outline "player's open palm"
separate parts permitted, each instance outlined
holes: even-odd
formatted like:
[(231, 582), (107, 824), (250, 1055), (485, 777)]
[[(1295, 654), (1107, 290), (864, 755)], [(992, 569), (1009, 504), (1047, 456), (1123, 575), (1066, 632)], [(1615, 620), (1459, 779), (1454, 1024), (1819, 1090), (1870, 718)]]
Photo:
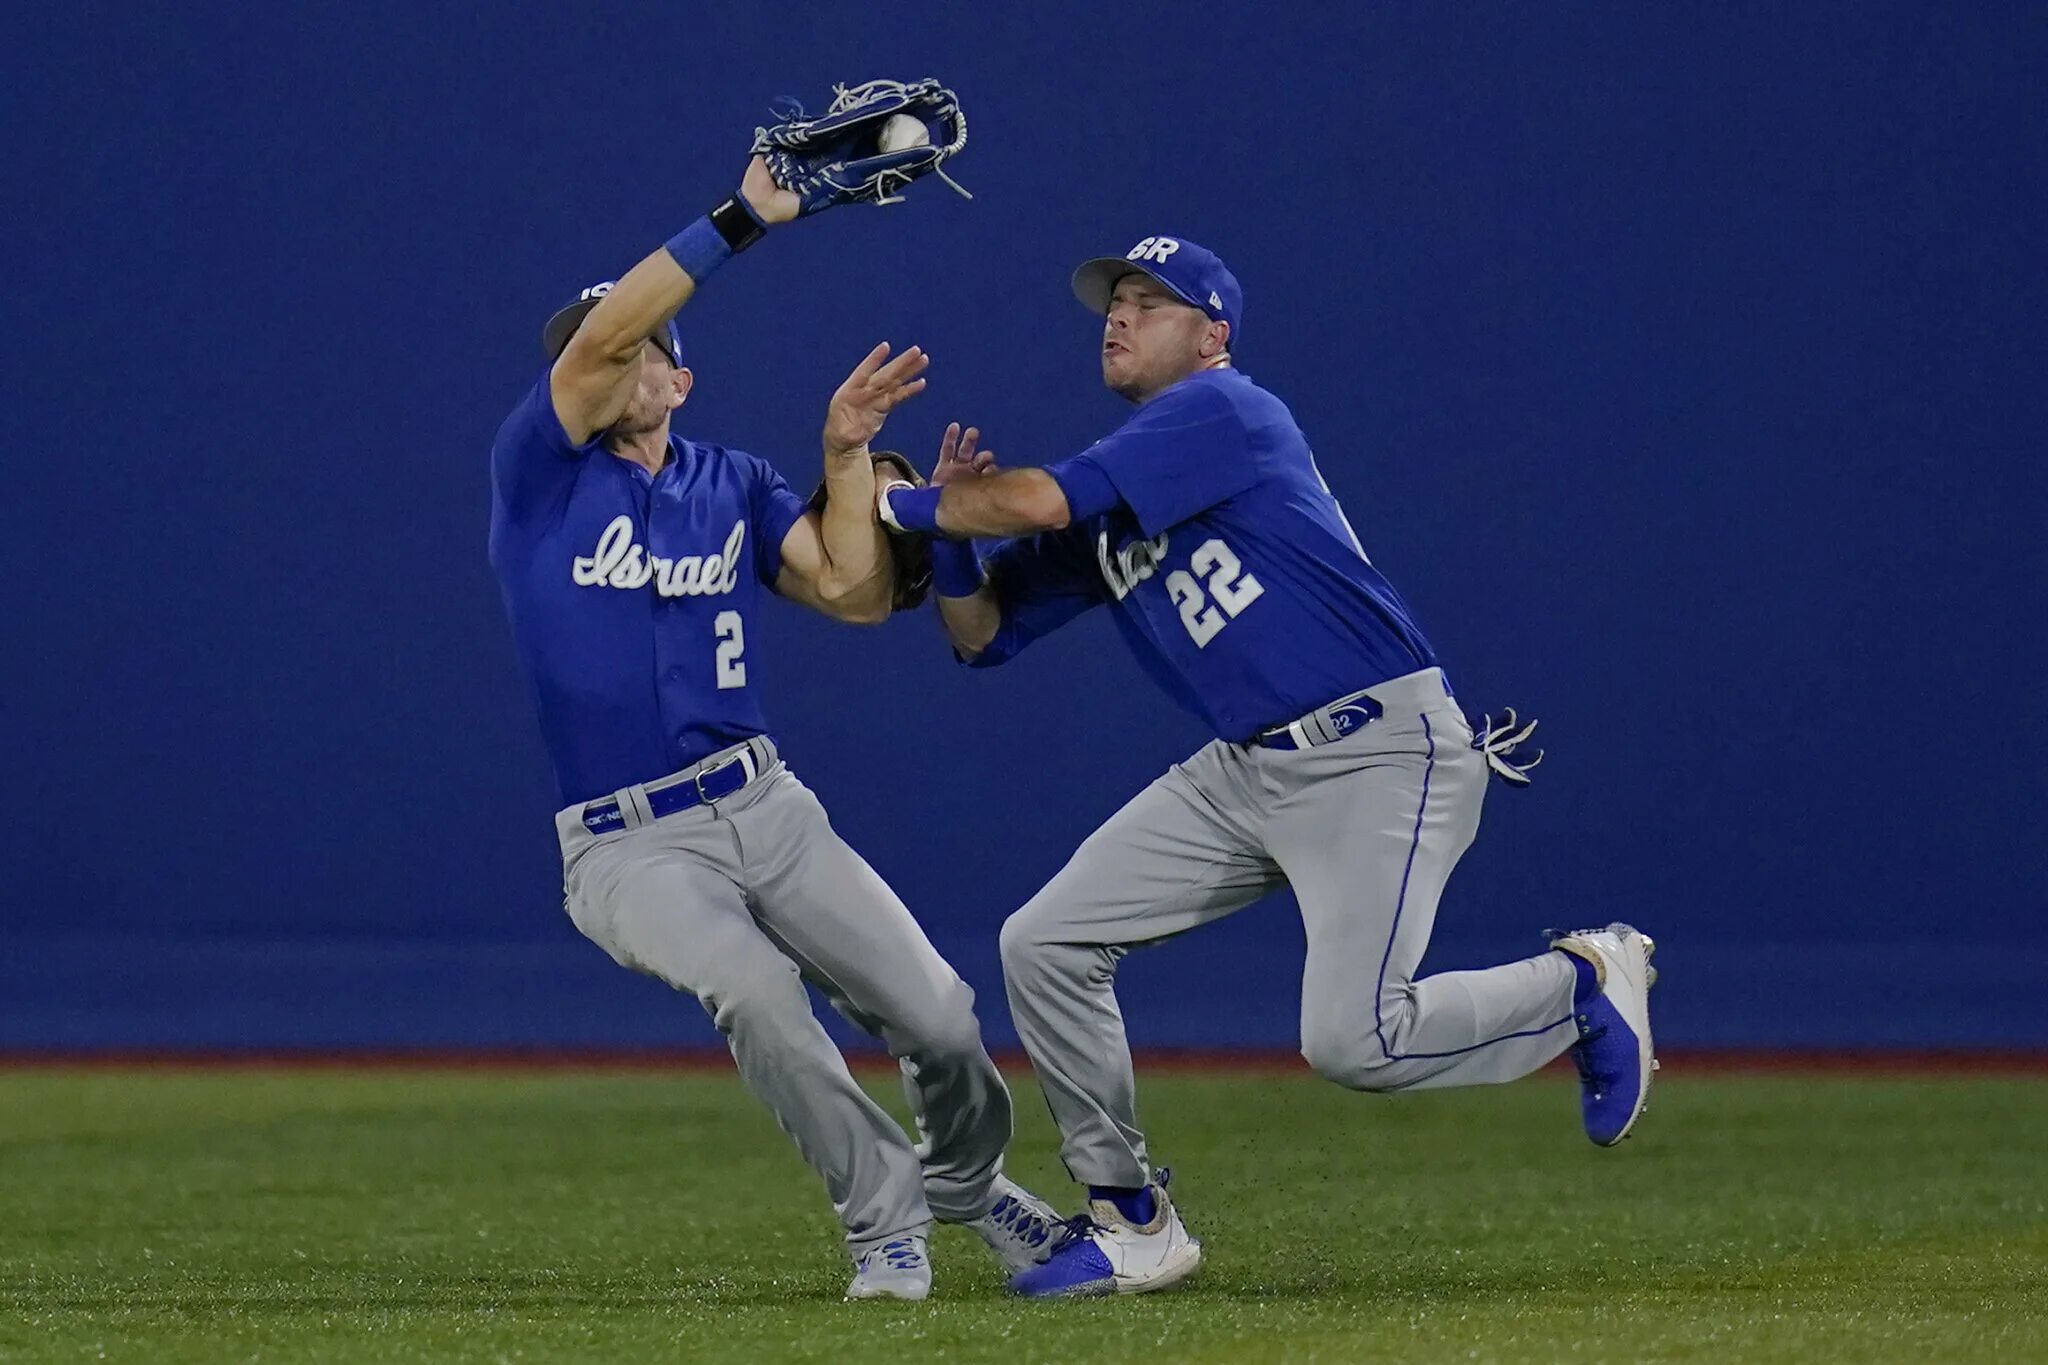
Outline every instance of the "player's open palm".
[(826, 450), (843, 454), (863, 448), (879, 432), (889, 413), (899, 404), (925, 388), (924, 373), (930, 358), (914, 345), (892, 360), (888, 343), (878, 344), (836, 391), (829, 406), (824, 432)]
[(995, 456), (993, 451), (977, 448), (980, 434), (977, 428), (970, 426), (963, 429), (959, 422), (948, 425), (942, 440), (937, 461), (930, 480), (933, 485), (941, 486), (953, 481), (976, 477), (995, 470)]

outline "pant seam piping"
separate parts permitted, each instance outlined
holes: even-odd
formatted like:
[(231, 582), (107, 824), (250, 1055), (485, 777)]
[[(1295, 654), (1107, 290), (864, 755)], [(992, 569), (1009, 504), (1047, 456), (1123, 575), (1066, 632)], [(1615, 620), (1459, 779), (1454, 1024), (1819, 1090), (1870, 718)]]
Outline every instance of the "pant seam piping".
[(1573, 1017), (1570, 1013), (1540, 1028), (1503, 1035), (1464, 1048), (1434, 1054), (1414, 1053), (1395, 1054), (1389, 1047), (1385, 1038), (1382, 1008), (1385, 975), (1405, 904), (1405, 898), (1419, 844), (1433, 774), (1435, 746), (1433, 731), (1427, 713), (1419, 715), (1428, 745), (1422, 794), (1411, 836), (1411, 848), (1405, 865), (1392, 925), (1376, 983), (1374, 1002), (1375, 1024), (1374, 1033), (1385, 1061), (1430, 1060), (1459, 1056), (1499, 1043), (1519, 1038), (1539, 1036), (1567, 1022)]
[(1419, 718), (1423, 724), (1427, 746), (1425, 768), (1421, 795), (1411, 835), (1411, 845), (1397, 897), (1397, 904), (1376, 981), (1374, 998), (1375, 1032), (1384, 1060), (1399, 1060), (1389, 1047), (1385, 1036), (1382, 1005), (1385, 977), (1405, 906), (1405, 899), (1419, 845), (1433, 775), (1435, 746), (1433, 732), (1427, 714), (1423, 713)]

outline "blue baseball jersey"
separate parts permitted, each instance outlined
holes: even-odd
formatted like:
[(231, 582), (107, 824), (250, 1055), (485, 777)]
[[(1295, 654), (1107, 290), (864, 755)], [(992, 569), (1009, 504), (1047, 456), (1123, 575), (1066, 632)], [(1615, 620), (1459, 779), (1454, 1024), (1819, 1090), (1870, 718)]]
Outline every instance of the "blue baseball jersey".
[(1052, 470), (1114, 486), (1116, 506), (1055, 532), (1003, 542), (984, 564), (1002, 608), (1002, 626), (972, 664), (994, 666), (1092, 606), (1108, 603), (1141, 664), (1170, 694), (1206, 721), (1221, 738), (1241, 743), (1352, 692), (1439, 663), (1396, 590), (1370, 562), (1316, 466), (1308, 443), (1283, 402), (1233, 369), (1200, 372), (1150, 399), (1117, 432)]
[(748, 629), (765, 584), (771, 589), (780, 571), (782, 541), (804, 511), (801, 500), (766, 461), (746, 453), (671, 437), (671, 457), (657, 476), (605, 450), (597, 439), (577, 446), (560, 425), (545, 374), (502, 424), (491, 453), (492, 505), (489, 551), (517, 646), (529, 675), (563, 805), (581, 802), (678, 770), (722, 748), (766, 732), (747, 649)]

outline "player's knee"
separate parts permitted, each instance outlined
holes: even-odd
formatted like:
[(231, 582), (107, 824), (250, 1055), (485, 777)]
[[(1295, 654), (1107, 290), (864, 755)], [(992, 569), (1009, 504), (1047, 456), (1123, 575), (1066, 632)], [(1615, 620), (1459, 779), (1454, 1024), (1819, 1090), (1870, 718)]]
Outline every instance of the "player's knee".
[(933, 1060), (961, 1060), (979, 1055), (982, 1050), (980, 1027), (973, 1008), (974, 994), (964, 982), (956, 979), (950, 988), (941, 991), (901, 1027), (895, 1050), (901, 1054)]
[(1379, 1091), (1398, 1088), (1390, 1058), (1375, 1033), (1361, 1035), (1333, 1030), (1309, 1030), (1304, 1033), (1301, 1049), (1303, 1057), (1318, 1076), (1350, 1090)]
[(999, 949), (1006, 980), (1037, 977), (1043, 973), (1047, 962), (1049, 945), (1038, 931), (1036, 920), (1029, 905), (1008, 917), (999, 933)]
[(755, 1035), (772, 1039), (782, 1036), (785, 1022), (795, 1010), (810, 1014), (810, 1001), (792, 964), (787, 970), (777, 969), (753, 973), (702, 991), (699, 997), (719, 1031), (729, 1037)]

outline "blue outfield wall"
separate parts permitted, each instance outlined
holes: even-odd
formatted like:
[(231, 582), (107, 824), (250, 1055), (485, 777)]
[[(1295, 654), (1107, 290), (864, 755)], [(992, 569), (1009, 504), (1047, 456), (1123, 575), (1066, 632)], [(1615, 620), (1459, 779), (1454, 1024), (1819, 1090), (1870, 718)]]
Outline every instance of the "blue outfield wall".
[[(837, 212), (777, 234), (724, 271), (681, 317), (697, 385), (681, 429), (759, 453), (808, 486), (826, 396), (876, 339), (933, 351), (932, 389), (890, 422), (889, 439), (927, 460), (947, 419), (979, 422), (1006, 464), (1057, 459), (1120, 420), (1095, 374), (1095, 325), (1066, 292), (1073, 263), (1162, 229), (1200, 239), (1231, 261), (1247, 291), (1240, 365), (1290, 402), (1367, 546), (1412, 603), (1470, 706), (1534, 712), (1549, 753), (1534, 791), (1491, 793), (1479, 841), (1450, 884), (1429, 966), (1469, 966), (1533, 951), (1542, 928), (1629, 917), (1659, 936), (1663, 1036), (1697, 1046), (2048, 1047), (2047, 483), (2041, 461), (2048, 297), (2041, 165), (2048, 12), (2031, 5), (1367, 5), (1314, 14), (1254, 5), (976, 5), (883, 34), (858, 10), (791, 12), (673, 5), (445, 9), (375, 0), (256, 13), (81, 5), (0, 20), (0, 182), (12, 187), (0, 354), (10, 411), (1, 512), (0, 1050), (672, 1045), (713, 1038), (695, 1005), (615, 967), (562, 917), (545, 761), (484, 557), (485, 447), (535, 373), (539, 321), (585, 282), (616, 274), (728, 189), (768, 98), (879, 74), (947, 77), (971, 112), (967, 203), (930, 184), (897, 209)], [(790, 761), (978, 989), (991, 1037), (1011, 1039), (994, 951), (998, 927), (1095, 824), (1203, 736), (1146, 684), (1104, 620), (1086, 620), (986, 677), (954, 668), (923, 617), (860, 632), (772, 609), (748, 652)], [(1294, 1042), (1302, 933), (1284, 896), (1125, 963), (1125, 1008), (1141, 1044), (1282, 1047)]]

